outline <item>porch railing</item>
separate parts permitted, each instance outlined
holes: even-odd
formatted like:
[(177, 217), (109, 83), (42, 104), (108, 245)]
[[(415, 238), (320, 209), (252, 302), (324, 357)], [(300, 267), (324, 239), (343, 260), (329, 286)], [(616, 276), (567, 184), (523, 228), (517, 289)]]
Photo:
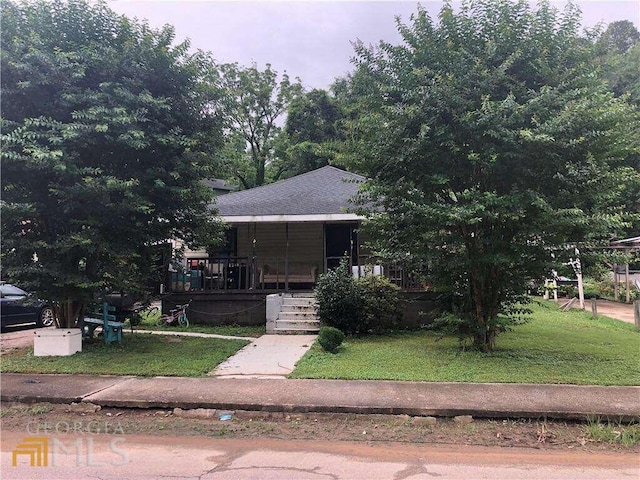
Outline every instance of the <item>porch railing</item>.
[(395, 263), (388, 262), (381, 259), (369, 256), (360, 256), (358, 260), (359, 266), (355, 266), (351, 267), (354, 276), (377, 275), (383, 276), (403, 290), (410, 291), (425, 290), (426, 286), (426, 268), (422, 271)]
[[(166, 290), (174, 292), (193, 291), (246, 290), (273, 290), (311, 288), (316, 282), (319, 275), (323, 272), (324, 266), (309, 262), (289, 261), (282, 257), (262, 257), (258, 258), (227, 256), (202, 258), (188, 258), (185, 272), (170, 272)], [(371, 257), (361, 256), (357, 265), (349, 265), (353, 276), (381, 275), (404, 290), (424, 290), (426, 277), (424, 273)]]
[(248, 257), (238, 257), (224, 256), (226, 257), (192, 258), (187, 259), (187, 269), (183, 272), (171, 272), (169, 290), (174, 292), (189, 291), (232, 290), (250, 290), (252, 270)]

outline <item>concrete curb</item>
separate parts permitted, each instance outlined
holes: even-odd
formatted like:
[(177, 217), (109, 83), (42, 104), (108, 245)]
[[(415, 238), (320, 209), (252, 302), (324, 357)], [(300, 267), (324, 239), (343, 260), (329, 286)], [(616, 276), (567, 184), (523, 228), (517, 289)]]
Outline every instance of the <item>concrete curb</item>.
[(287, 379), (278, 380), (164, 377), (100, 377), (69, 375), (29, 375), (3, 374), (1, 401), (70, 403), (76, 401), (89, 402), (103, 407), (208, 409), (298, 413), (404, 414), (414, 416), (439, 416), (446, 417), (468, 415), (479, 418), (545, 418), (579, 420), (598, 418), (625, 421), (640, 421), (640, 387), (616, 387), (524, 384), (485, 384)]

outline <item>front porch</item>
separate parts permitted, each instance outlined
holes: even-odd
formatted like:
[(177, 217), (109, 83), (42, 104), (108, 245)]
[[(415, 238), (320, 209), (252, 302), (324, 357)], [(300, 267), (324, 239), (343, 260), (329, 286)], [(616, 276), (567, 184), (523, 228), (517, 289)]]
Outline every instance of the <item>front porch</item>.
[(389, 263), (372, 256), (358, 230), (359, 222), (351, 220), (339, 222), (259, 222), (232, 224), (227, 233), (226, 242), (216, 252), (187, 251), (183, 272), (170, 272), (164, 288), (165, 292), (266, 292), (312, 291), (319, 276), (338, 266), (343, 258), (347, 258), (350, 270), (355, 277), (373, 274), (383, 276), (403, 290), (423, 290), (424, 284), (418, 273), (410, 271), (400, 265)]
[[(168, 293), (193, 292), (216, 293), (249, 293), (258, 291), (262, 293), (295, 292), (313, 292), (319, 274), (327, 272), (326, 268), (318, 272), (318, 264), (304, 261), (290, 261), (286, 258), (272, 258), (262, 259), (246, 257), (191, 257), (186, 260), (187, 268), (184, 273), (170, 272), (169, 277), (162, 291)], [(387, 263), (369, 256), (360, 256), (357, 263), (350, 262), (349, 267), (355, 277), (370, 275), (381, 275), (404, 291), (424, 291), (424, 284), (419, 274), (403, 268), (396, 264)], [(339, 264), (339, 256), (333, 263)]]

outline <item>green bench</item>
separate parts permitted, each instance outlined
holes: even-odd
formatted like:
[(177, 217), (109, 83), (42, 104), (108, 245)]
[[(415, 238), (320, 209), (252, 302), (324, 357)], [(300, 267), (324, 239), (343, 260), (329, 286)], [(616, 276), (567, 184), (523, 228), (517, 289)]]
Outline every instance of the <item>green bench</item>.
[(85, 317), (82, 323), (82, 332), (84, 338), (93, 338), (95, 332), (98, 327), (102, 328), (105, 344), (118, 343), (122, 343), (122, 336), (123, 328), (125, 324), (122, 322), (115, 321), (115, 315), (108, 313), (116, 311), (116, 307), (103, 302), (102, 319), (99, 318)]

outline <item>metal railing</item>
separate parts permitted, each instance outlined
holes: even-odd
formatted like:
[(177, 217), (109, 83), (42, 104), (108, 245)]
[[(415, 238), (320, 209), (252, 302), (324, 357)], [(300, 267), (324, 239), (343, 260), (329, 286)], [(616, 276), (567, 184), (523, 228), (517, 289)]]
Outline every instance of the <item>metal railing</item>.
[[(166, 291), (173, 292), (196, 291), (247, 290), (279, 290), (293, 288), (310, 288), (316, 283), (318, 275), (322, 273), (322, 267), (311, 262), (289, 261), (282, 257), (262, 257), (258, 258), (227, 256), (202, 258), (188, 258), (185, 272), (170, 272)], [(382, 275), (403, 290), (424, 290), (426, 276), (424, 271), (418, 271), (372, 257), (363, 256), (358, 259), (359, 265), (348, 266), (354, 277), (370, 275)], [(328, 261), (328, 268), (332, 266)]]
[(249, 290), (252, 284), (252, 267), (248, 257), (240, 257), (225, 256), (225, 257), (187, 258), (187, 266), (184, 272), (170, 272), (170, 279), (168, 290), (173, 292), (190, 291), (233, 290)]

